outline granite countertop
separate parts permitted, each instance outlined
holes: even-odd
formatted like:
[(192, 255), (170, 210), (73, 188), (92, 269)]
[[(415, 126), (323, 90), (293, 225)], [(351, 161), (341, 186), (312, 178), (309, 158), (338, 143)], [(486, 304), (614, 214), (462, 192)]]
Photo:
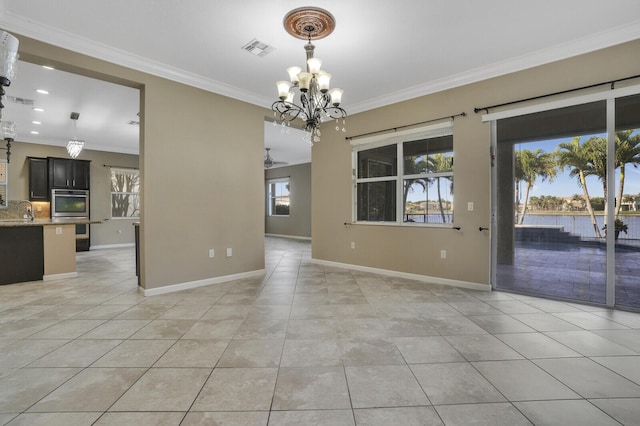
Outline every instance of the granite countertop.
[(37, 218), (32, 221), (27, 219), (19, 219), (0, 219), (0, 227), (13, 227), (36, 226), (50, 226), (72, 224), (97, 224), (102, 223), (102, 221), (83, 218), (59, 218), (51, 219), (47, 218), (45, 219)]

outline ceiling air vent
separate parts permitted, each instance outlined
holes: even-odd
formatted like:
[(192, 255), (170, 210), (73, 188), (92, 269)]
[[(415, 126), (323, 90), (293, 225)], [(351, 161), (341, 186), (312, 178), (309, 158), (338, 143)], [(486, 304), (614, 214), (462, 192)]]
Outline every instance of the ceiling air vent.
[(271, 46), (270, 46), (265, 43), (261, 42), (254, 38), (253, 40), (243, 46), (242, 49), (256, 56), (263, 57), (275, 49)]
[(23, 98), (11, 96), (7, 96), (7, 100), (14, 103), (29, 106), (34, 106), (34, 100), (30, 99)]

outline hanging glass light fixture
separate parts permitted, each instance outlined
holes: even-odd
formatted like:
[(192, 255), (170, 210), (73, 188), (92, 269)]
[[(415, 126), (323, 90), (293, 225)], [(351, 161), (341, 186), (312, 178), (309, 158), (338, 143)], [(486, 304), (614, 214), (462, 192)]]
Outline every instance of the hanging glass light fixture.
[(11, 149), (11, 144), (15, 139), (17, 134), (16, 130), (16, 126), (15, 122), (11, 121), (0, 121), (0, 139), (7, 141), (6, 142), (6, 148), (0, 148), (1, 149), (6, 150), (6, 155), (7, 163), (10, 163)]
[(16, 74), (16, 64), (19, 56), (18, 51), (19, 42), (17, 38), (5, 31), (0, 31), (0, 119), (1, 117), (4, 106), (1, 101), (5, 94), (5, 90), (4, 87), (10, 86), (11, 82), (14, 78)]
[[(307, 61), (306, 72), (299, 67), (293, 66), (287, 69), (291, 81), (277, 81), (279, 100), (273, 103), (272, 108), (275, 118), (284, 125), (298, 118), (306, 122), (304, 128), (308, 133), (309, 143), (319, 142), (321, 135), (320, 126), (323, 121), (330, 119), (336, 119), (336, 130), (340, 130), (340, 120), (342, 120), (342, 132), (346, 131), (344, 125), (347, 114), (345, 110), (340, 107), (343, 90), (338, 88), (330, 89), (331, 74), (321, 69), (322, 60), (313, 56), (315, 47), (310, 41), (328, 36), (335, 29), (335, 19), (328, 11), (313, 7), (303, 7), (291, 11), (284, 17), (284, 25), (287, 32), (297, 38), (309, 40), (305, 47)], [(295, 95), (294, 88), (298, 89), (299, 104), (295, 104)]]
[(69, 154), (74, 159), (78, 157), (84, 146), (84, 141), (77, 138), (77, 121), (79, 117), (79, 113), (73, 111), (70, 116), (71, 120), (73, 120), (73, 126), (74, 130), (73, 135), (73, 139), (69, 140), (66, 147)]

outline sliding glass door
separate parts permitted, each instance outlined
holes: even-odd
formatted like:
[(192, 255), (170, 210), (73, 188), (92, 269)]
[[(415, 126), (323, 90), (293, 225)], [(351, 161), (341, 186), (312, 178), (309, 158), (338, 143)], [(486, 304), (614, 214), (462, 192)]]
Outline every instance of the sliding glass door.
[(600, 96), (583, 97), (584, 102), (550, 104), (548, 109), (539, 107), (530, 112), (523, 108), (510, 116), (506, 114), (492, 121), (495, 160), (493, 174), (493, 220), (492, 233), (493, 255), (493, 285), (496, 289), (582, 302), (640, 309), (640, 160), (640, 98), (638, 94), (614, 97), (610, 93)]
[(616, 190), (615, 195), (616, 199), (614, 215), (615, 267), (615, 302), (618, 306), (640, 309), (640, 132), (640, 94), (616, 99), (615, 108), (615, 133), (616, 137), (615, 150), (616, 169), (615, 184)]

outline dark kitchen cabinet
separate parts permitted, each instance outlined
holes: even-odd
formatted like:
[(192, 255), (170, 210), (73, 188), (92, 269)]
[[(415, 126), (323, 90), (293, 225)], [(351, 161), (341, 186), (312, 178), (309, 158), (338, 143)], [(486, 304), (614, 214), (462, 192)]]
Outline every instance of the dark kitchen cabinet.
[(44, 271), (44, 257), (43, 226), (19, 226), (17, 227), (0, 227), (0, 259), (2, 259), (2, 266), (0, 266), (0, 285), (29, 281), (38, 281), (43, 279)]
[(34, 201), (45, 201), (49, 200), (50, 196), (48, 184), (48, 162), (47, 158), (28, 157), (29, 165), (29, 200)]
[(81, 189), (88, 190), (90, 182), (90, 161), (84, 160), (76, 160), (60, 158), (54, 158), (50, 157), (48, 166), (49, 172), (49, 180), (50, 188), (67, 189)]

